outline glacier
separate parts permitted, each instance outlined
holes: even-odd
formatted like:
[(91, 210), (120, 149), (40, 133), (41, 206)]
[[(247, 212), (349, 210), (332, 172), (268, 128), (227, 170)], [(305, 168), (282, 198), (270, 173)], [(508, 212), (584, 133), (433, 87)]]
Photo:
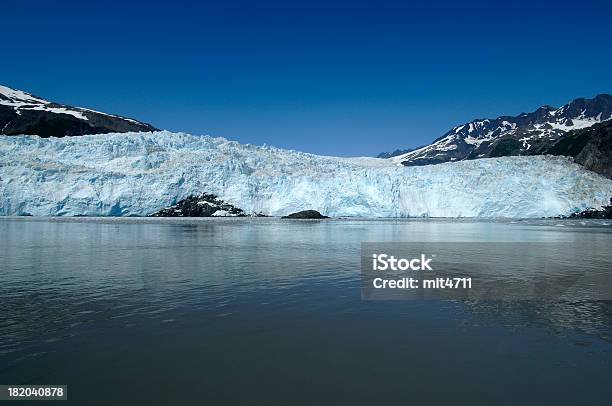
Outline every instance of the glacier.
[(311, 208), (329, 216), (386, 217), (487, 217), (524, 218), (563, 215), (607, 203), (612, 194), (612, 181), (585, 169), (564, 157), (540, 156), (492, 158), (413, 167), (398, 167), (388, 160), (373, 158), (343, 158), (322, 156), (264, 146), (245, 145), (222, 138), (159, 131), (150, 133), (121, 133), (58, 138), (41, 138), (29, 135), (0, 137), (0, 215), (67, 216), (146, 216), (189, 196), (207, 192), (250, 213), (279, 216)]

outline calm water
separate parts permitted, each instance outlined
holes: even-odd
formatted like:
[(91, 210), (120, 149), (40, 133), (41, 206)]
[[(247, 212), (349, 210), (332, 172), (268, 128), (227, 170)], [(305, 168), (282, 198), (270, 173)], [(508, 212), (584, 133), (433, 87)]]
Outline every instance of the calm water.
[(559, 303), (419, 301), (362, 301), (360, 294), (360, 242), (365, 241), (469, 241), (591, 242), (612, 246), (612, 225), (601, 221), (540, 221), (494, 222), (419, 220), (373, 220), (291, 221), (272, 219), (0, 219), (0, 384), (68, 384), (69, 404), (285, 404), (478, 404), (611, 404), (612, 388), (612, 302)]

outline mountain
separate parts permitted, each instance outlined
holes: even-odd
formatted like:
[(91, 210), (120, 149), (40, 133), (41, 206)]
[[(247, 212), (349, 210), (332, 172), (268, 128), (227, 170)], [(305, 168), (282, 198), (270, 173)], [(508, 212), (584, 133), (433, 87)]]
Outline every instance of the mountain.
[(390, 158), (393, 162), (407, 166), (417, 166), (482, 158), (521, 155), (532, 155), (544, 152), (571, 131), (588, 128), (596, 124), (612, 119), (612, 95), (602, 94), (592, 99), (578, 98), (560, 108), (544, 106), (531, 113), (523, 113), (517, 116), (504, 116), (493, 119), (479, 119), (453, 128), (429, 145)]
[[(223, 139), (162, 131), (95, 135), (84, 137), (43, 138), (25, 135), (0, 138), (0, 215), (69, 216), (147, 216), (166, 208), (190, 211), (206, 201), (219, 205), (226, 204), (250, 214), (281, 216), (305, 210), (315, 210), (328, 216), (387, 217), (542, 217), (564, 215), (607, 204), (612, 194), (612, 181), (586, 169), (566, 157), (544, 156), (520, 156), (473, 160), (426, 166), (404, 167), (385, 159), (326, 157), (274, 148), (240, 144)], [(214, 200), (202, 197), (204, 193), (215, 196)]]
[(571, 131), (563, 135), (559, 139), (547, 144), (545, 144), (533, 150), (530, 155), (541, 155), (546, 154), (553, 155), (568, 156), (574, 158), (574, 161), (582, 165), (588, 169), (612, 179), (612, 121), (607, 121), (587, 128)]
[(81, 136), (79, 135), (118, 132), (133, 132), (156, 131), (153, 126), (133, 119), (107, 114), (84, 108), (75, 107), (54, 103), (22, 91), (12, 89), (4, 86), (0, 86), (0, 135), (34, 134), (45, 137)]
[(384, 152), (377, 155), (376, 158), (391, 158), (397, 156), (406, 154), (415, 150), (415, 148), (411, 148), (413, 149), (397, 149), (391, 152)]

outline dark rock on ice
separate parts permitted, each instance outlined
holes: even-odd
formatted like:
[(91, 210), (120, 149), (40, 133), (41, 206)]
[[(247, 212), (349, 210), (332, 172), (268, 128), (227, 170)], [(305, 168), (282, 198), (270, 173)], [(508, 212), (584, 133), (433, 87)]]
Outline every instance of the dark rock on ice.
[(599, 209), (592, 208), (576, 213), (571, 214), (568, 218), (579, 218), (602, 219), (612, 219), (612, 197), (610, 200), (610, 204), (606, 206), (603, 206)]
[(152, 217), (242, 217), (246, 215), (243, 210), (223, 201), (218, 199), (216, 195), (204, 193), (199, 196), (190, 196), (169, 207), (160, 210), (150, 215)]
[(317, 211), (313, 210), (306, 210), (294, 213), (284, 216), (281, 218), (294, 219), (322, 219), (328, 218), (330, 217), (326, 216), (323, 215)]

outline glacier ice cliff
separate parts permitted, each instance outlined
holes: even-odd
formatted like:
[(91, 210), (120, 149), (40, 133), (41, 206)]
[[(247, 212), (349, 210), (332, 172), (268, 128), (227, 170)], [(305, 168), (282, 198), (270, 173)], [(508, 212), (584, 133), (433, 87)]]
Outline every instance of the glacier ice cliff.
[(372, 158), (335, 158), (273, 148), (245, 145), (223, 139), (162, 131), (151, 133), (128, 133), (45, 139), (34, 136), (0, 137), (0, 215), (69, 216), (146, 216), (189, 196), (207, 192), (250, 213), (283, 215), (311, 208), (329, 216), (391, 217), (425, 216), (438, 217), (536, 217), (560, 215), (606, 204), (612, 193), (612, 181), (584, 169), (567, 158), (546, 156), (492, 158), (418, 167), (397, 167), (387, 160)]

